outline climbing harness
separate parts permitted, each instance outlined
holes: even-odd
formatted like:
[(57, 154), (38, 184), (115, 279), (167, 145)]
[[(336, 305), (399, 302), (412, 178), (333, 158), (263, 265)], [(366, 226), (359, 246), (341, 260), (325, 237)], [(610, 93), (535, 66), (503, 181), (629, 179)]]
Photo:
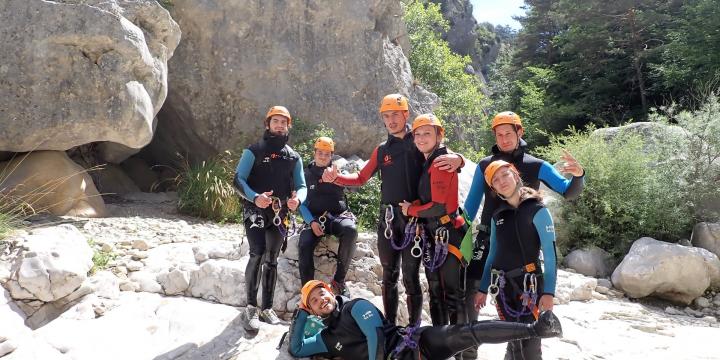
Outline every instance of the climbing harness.
[[(537, 274), (529, 272), (525, 272), (523, 278), (523, 291), (521, 295), (522, 303), (522, 309), (518, 311), (514, 309), (508, 304), (506, 296), (503, 290), (507, 282), (507, 273), (501, 270), (491, 269), (491, 283), (487, 290), (490, 297), (490, 305), (497, 305), (497, 295), (499, 294), (503, 309), (510, 316), (518, 319), (522, 316), (533, 314), (531, 307), (529, 306), (537, 304)], [(510, 272), (516, 272), (514, 270)]]
[(272, 196), (271, 199), (272, 203), (271, 204), (272, 211), (274, 212), (273, 223), (274, 225), (279, 227), (282, 223), (282, 219), (281, 219), (280, 215), (282, 208), (282, 203), (280, 199), (280, 198)]
[(332, 221), (337, 220), (343, 221), (341, 220), (349, 219), (355, 221), (356, 219), (354, 214), (348, 210), (347, 210), (337, 216), (333, 216), (329, 211), (322, 212), (324, 213), (318, 217), (318, 222), (320, 226), (323, 233), (325, 233), (328, 222), (332, 223)]
[(318, 222), (323, 233), (325, 233), (326, 228), (325, 223), (327, 222), (329, 213), (327, 212), (329, 211), (325, 211), (323, 214), (318, 217)]
[(434, 271), (440, 268), (445, 261), (448, 253), (448, 249), (450, 233), (448, 228), (441, 226), (435, 230), (434, 243), (434, 251), (432, 251), (432, 246), (431, 242), (425, 242), (425, 253), (424, 264), (430, 271)]
[(411, 217), (407, 223), (405, 227), (404, 235), (400, 244), (397, 244), (394, 238), (389, 240), (391, 245), (394, 250), (402, 250), (406, 248), (413, 240), (416, 234), (417, 228), (419, 226), (417, 217)]
[(392, 205), (388, 205), (385, 209), (385, 217), (384, 215), (385, 223), (385, 228), (384, 235), (386, 239), (391, 239), (393, 236), (392, 224), (394, 219), (394, 210)]
[(388, 356), (388, 359), (396, 359), (398, 355), (407, 349), (410, 350), (418, 350), (418, 343), (416, 340), (420, 335), (415, 332), (420, 328), (419, 324), (416, 324), (405, 328), (399, 331), (402, 339)]

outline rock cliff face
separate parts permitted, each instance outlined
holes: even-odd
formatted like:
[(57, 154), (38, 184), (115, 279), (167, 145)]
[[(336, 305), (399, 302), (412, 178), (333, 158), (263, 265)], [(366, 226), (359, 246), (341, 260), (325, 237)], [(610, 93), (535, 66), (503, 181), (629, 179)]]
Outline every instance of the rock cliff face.
[(469, 0), (431, 0), (441, 5), (441, 9), (443, 16), (450, 24), (450, 28), (444, 36), (453, 51), (461, 55), (468, 55), (472, 60), (472, 65), (476, 74), (481, 80), (486, 81), (484, 73), (489, 65), (495, 62), (502, 46), (501, 42), (496, 39), (490, 43), (484, 44), (479, 43), (480, 37), (478, 24), (473, 15), (473, 7)]
[(301, 2), (263, 1), (175, 0), (170, 13), (183, 30), (183, 39), (170, 63), (170, 89), (167, 101), (159, 115), (158, 134), (149, 149), (154, 159), (173, 159), (176, 152), (189, 156), (191, 160), (203, 159), (219, 151), (246, 145), (261, 133), (264, 114), (271, 105), (280, 104), (287, 106), (294, 117), (313, 123), (323, 122), (335, 129), (339, 152), (345, 154), (358, 152), (367, 155), (385, 134), (376, 111), (380, 100), (387, 93), (399, 92), (410, 96), (414, 112), (429, 111), (437, 101), (435, 96), (413, 85), (409, 65), (401, 47), (408, 43), (399, 2), (388, 0), (349, 0), (328, 2), (315, 0)]
[(73, 147), (93, 142), (111, 142), (123, 146), (112, 146), (104, 151), (107, 160), (120, 161), (150, 142), (153, 135), (155, 115), (159, 110), (166, 96), (167, 59), (171, 57), (180, 37), (179, 28), (166, 11), (154, 0), (69, 1), (7, 0), (0, 3), (0, 15), (3, 25), (0, 34), (0, 134), (0, 151), (21, 152), (37, 150), (67, 150)]

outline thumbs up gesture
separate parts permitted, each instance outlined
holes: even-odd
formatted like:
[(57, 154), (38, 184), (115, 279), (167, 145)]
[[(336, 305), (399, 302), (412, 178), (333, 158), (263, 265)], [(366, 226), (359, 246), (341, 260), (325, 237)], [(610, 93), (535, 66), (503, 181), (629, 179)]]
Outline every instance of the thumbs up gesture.
[(339, 173), (339, 169), (338, 169), (336, 164), (333, 163), (332, 166), (328, 167), (323, 171), (322, 180), (324, 182), (329, 183), (333, 183), (337, 178)]
[(299, 199), (297, 198), (296, 191), (292, 191), (291, 195), (287, 202), (288, 207), (291, 211), (295, 211), (299, 205), (300, 203)]
[(263, 209), (268, 207), (272, 202), (271, 195), (272, 197), (273, 192), (272, 190), (267, 192), (262, 193), (257, 196), (256, 195), (255, 202), (254, 200), (256, 206)]

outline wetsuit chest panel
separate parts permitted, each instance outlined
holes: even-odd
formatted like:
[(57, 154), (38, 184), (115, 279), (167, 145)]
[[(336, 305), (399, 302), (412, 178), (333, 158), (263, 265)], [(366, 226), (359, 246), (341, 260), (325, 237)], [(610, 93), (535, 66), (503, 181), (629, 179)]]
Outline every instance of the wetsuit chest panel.
[(410, 133), (403, 139), (392, 138), (378, 147), (378, 167), (380, 171), (382, 200), (383, 204), (396, 204), (404, 200), (411, 201), (417, 199), (417, 186), (420, 174), (422, 170), (423, 156), (415, 147)]
[(311, 163), (305, 170), (305, 178), (308, 191), (305, 204), (314, 216), (318, 216), (325, 211), (329, 211), (332, 215), (338, 215), (347, 210), (347, 206), (345, 202), (345, 196), (343, 187), (331, 184), (325, 183), (321, 181), (322, 173), (326, 167), (319, 167)]
[(363, 299), (355, 299), (355, 300), (344, 302), (341, 306), (340, 315), (325, 324), (329, 326), (321, 332), (321, 336), (328, 350), (328, 354), (334, 357), (340, 357), (344, 359), (368, 359), (368, 347), (366, 338), (360, 328), (355, 321), (351, 313), (354, 304)]
[[(503, 160), (512, 163), (519, 170), (524, 186), (538, 190), (540, 185), (539, 175), (543, 160), (538, 159), (530, 155), (522, 153), (515, 156), (505, 153), (497, 153), (489, 157), (482, 159), (478, 165), (483, 173), (489, 164), (497, 160)], [(481, 224), (488, 225), (493, 214), (502, 202), (486, 184), (484, 191), (484, 197), (485, 201), (481, 215)]]
[(275, 151), (268, 148), (261, 142), (248, 147), (255, 157), (255, 162), (248, 178), (248, 185), (257, 192), (260, 193), (273, 190), (273, 196), (276, 196), (284, 200), (290, 196), (293, 186), (293, 182), (292, 177), (294, 168), (299, 160), (299, 155), (286, 145), (282, 149)]
[(534, 215), (542, 208), (542, 204), (533, 198), (522, 202), (518, 208), (514, 209), (508, 206), (504, 206), (498, 210), (492, 220), (495, 222), (497, 251), (492, 267), (496, 269), (505, 270), (512, 270), (521, 267), (525, 264), (538, 261), (540, 246), (540, 240), (533, 222)]

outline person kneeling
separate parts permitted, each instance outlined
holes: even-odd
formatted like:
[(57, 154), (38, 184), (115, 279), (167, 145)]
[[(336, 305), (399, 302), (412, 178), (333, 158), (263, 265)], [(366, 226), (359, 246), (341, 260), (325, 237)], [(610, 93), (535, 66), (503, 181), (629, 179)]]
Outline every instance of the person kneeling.
[[(331, 287), (327, 284), (318, 280), (310, 280), (302, 287), (300, 304), (293, 317), (289, 332), (290, 340), (288, 351), (292, 356), (299, 357), (318, 355), (333, 357), (340, 357), (347, 360), (362, 359), (376, 360), (385, 359), (445, 359), (472, 346), (488, 343), (500, 343), (519, 339), (556, 337), (562, 335), (562, 328), (558, 318), (550, 311), (542, 312), (537, 321), (530, 324), (514, 323), (499, 321), (476, 321), (466, 324), (445, 326), (399, 327), (390, 323), (372, 303), (364, 299), (350, 300), (342, 296), (334, 296)], [(307, 332), (305, 328), (310, 316), (316, 316), (322, 319), (323, 327), (316, 333)]]

